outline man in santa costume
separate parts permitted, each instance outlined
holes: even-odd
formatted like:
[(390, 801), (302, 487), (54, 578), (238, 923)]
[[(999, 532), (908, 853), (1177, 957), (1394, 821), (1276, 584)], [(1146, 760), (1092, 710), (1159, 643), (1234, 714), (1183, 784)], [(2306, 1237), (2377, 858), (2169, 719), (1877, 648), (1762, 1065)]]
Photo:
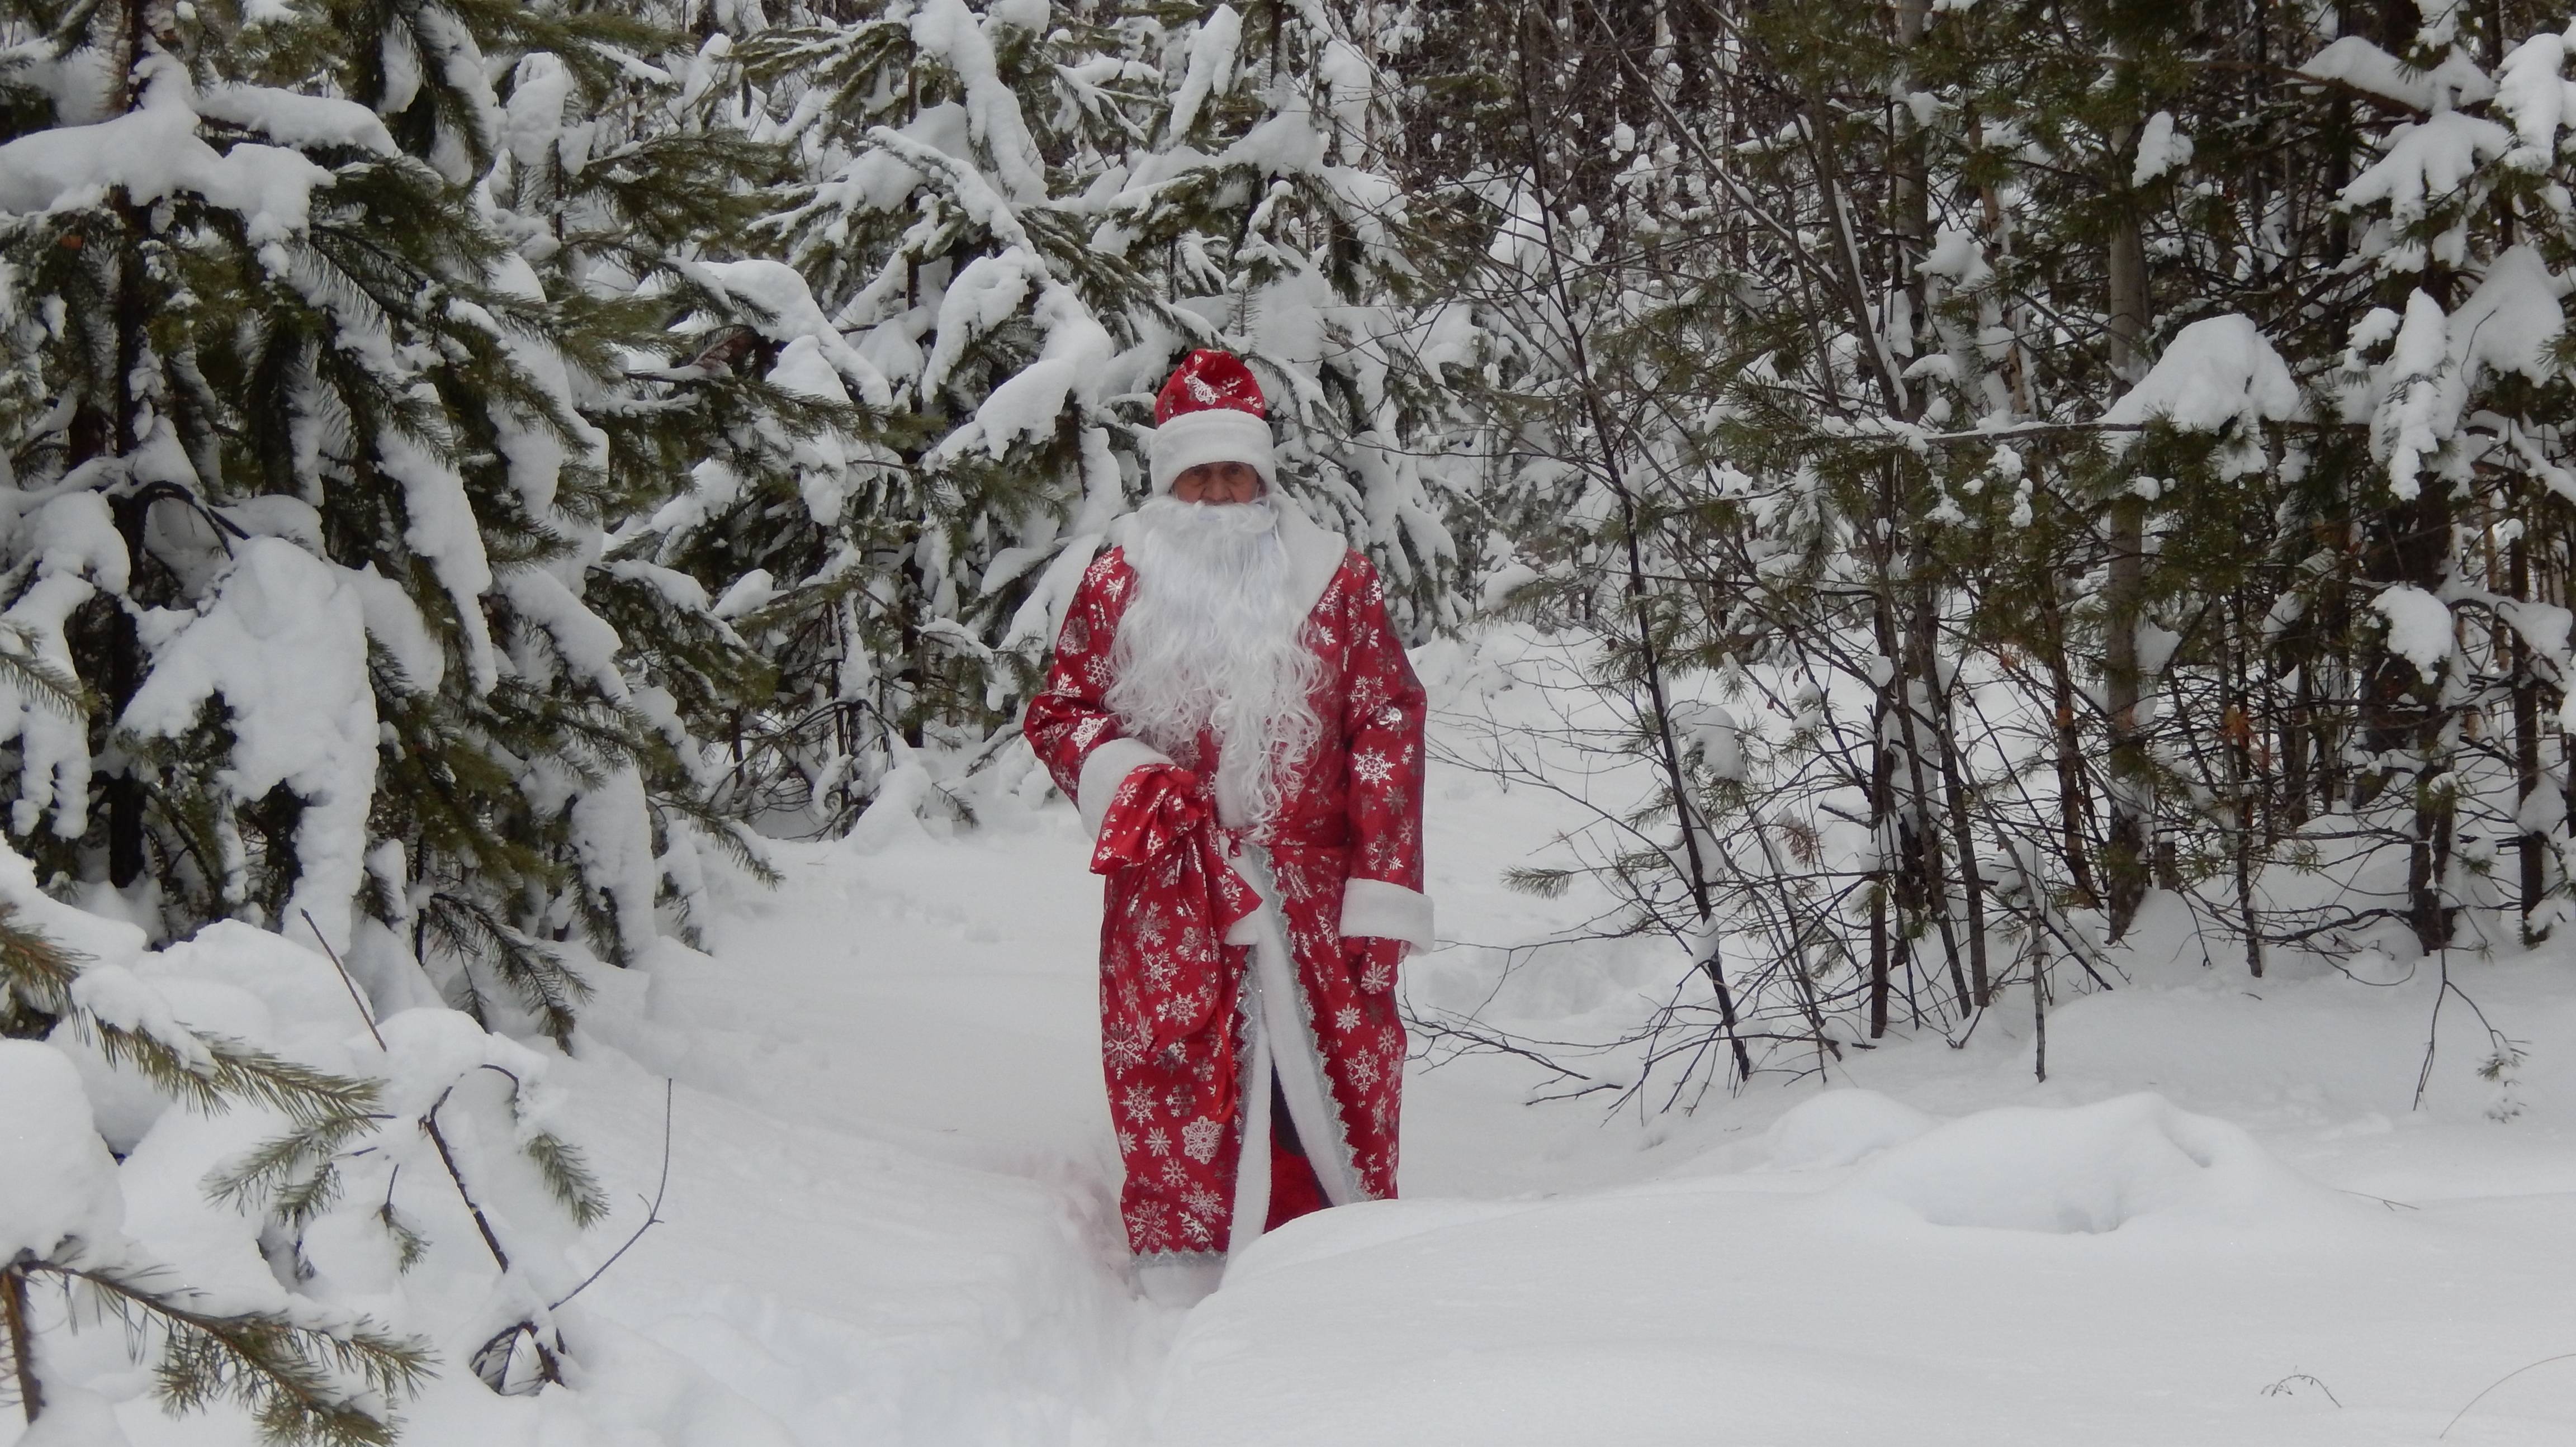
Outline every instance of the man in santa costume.
[(1367, 560), (1278, 494), (1264, 397), (1243, 362), (1223, 352), (1194, 351), (1159, 393), (1150, 458), (1153, 496), (1127, 523), (1121, 544), (1093, 562), (1070, 604), (1046, 681), (1024, 718), (1025, 734), (1096, 840), (1091, 869), (1107, 877), (1101, 960), (1104, 1066), (1125, 1175), (1121, 1211), (1144, 1286), (1161, 1299), (1191, 1300), (1213, 1287), (1228, 1253), (1288, 1219), (1326, 1206), (1395, 1195), (1399, 1087), (1406, 1045), (1392, 996), (1399, 960), (1433, 938), (1421, 856), (1424, 694), (1386, 617), (1381, 579)]

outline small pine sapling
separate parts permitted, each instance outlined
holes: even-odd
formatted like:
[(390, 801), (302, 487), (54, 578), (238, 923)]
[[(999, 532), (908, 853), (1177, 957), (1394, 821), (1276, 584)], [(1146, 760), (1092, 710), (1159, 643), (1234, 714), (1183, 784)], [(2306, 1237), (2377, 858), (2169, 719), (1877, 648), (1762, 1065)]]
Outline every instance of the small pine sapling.
[[(511, 1171), (513, 1155), (577, 1232), (599, 1223), (607, 1214), (606, 1196), (580, 1150), (548, 1127), (555, 1096), (545, 1085), (546, 1057), (449, 1009), (414, 1009), (376, 1021), (334, 952), (331, 959), (383, 1060), (382, 1099), (355, 1127), (329, 1120), (302, 1125), (240, 1158), (209, 1184), (219, 1199), (263, 1208), (301, 1241), (302, 1233), (343, 1198), (346, 1173), (361, 1160), (371, 1180), (382, 1176), (382, 1203), (371, 1212), (406, 1270), (422, 1258), (431, 1243), (394, 1203), (394, 1189), (408, 1166), (418, 1180), (435, 1168), (448, 1179), (502, 1281), (494, 1296), (501, 1318), (470, 1363), (479, 1378), (495, 1391), (522, 1394), (560, 1380), (563, 1346), (551, 1316), (552, 1262), (541, 1268), (510, 1249), (484, 1202), (492, 1185)], [(474, 1128), (458, 1132), (448, 1111), (471, 1114)], [(506, 1084), (500, 1091), (482, 1087), (487, 1078)]]
[(79, 1077), (64, 1054), (30, 1037), (66, 1030), (192, 1109), (215, 1113), (238, 1103), (267, 1107), (291, 1119), (299, 1136), (345, 1140), (370, 1127), (379, 1101), (376, 1084), (328, 1074), (178, 1023), (155, 989), (121, 968), (85, 961), (0, 905), (0, 1077), (13, 1127), (12, 1190), (0, 1190), (0, 1334), (7, 1335), (9, 1391), (31, 1426), (48, 1410), (39, 1339), (46, 1331), (74, 1329), (85, 1312), (116, 1318), (153, 1358), (158, 1397), (175, 1415), (227, 1400), (248, 1411), (267, 1442), (321, 1447), (379, 1447), (394, 1440), (394, 1407), (430, 1374), (428, 1346), (384, 1330), (363, 1316), (286, 1292), (272, 1304), (228, 1301), (187, 1284), (181, 1273), (122, 1235), (123, 1206), (111, 1156), (96, 1131)]

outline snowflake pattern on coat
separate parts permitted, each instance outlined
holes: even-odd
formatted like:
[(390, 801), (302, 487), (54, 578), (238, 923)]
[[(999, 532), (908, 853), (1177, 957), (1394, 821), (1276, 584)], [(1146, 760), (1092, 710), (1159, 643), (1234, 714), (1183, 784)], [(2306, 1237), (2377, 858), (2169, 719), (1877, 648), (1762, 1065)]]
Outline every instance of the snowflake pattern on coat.
[[(1364, 947), (1347, 949), (1339, 931), (1345, 881), (1356, 876), (1420, 891), (1424, 694), (1386, 617), (1381, 579), (1362, 555), (1348, 550), (1301, 635), (1321, 661), (1314, 701), (1327, 726), (1310, 752), (1286, 766), (1279, 816), (1256, 842), (1268, 852), (1301, 997), (1298, 1003), (1337, 1120), (1338, 1140), (1304, 1142), (1311, 1155), (1336, 1154), (1369, 1199), (1395, 1196), (1405, 1036), (1393, 1002), (1393, 971)], [(1102, 950), (1104, 1069), (1126, 1175), (1121, 1204), (1131, 1249), (1139, 1257), (1220, 1255), (1226, 1250), (1244, 1124), (1240, 1082), (1229, 1080), (1248, 1045), (1244, 985), (1251, 949), (1216, 942), (1212, 950), (1176, 951), (1171, 931), (1190, 929), (1185, 880), (1146, 862), (1107, 870)], [(1038, 756), (1068, 798), (1076, 794), (1085, 758), (1124, 731), (1104, 702), (1113, 643), (1135, 576), (1114, 548), (1092, 563), (1070, 605), (1042, 691), (1030, 704), (1023, 727)], [(1230, 1003), (1178, 1039), (1141, 1023), (1136, 1003), (1145, 998)], [(1217, 745), (1205, 735), (1175, 763), (1195, 772), (1199, 797), (1213, 812)]]
[[(1100, 827), (1091, 863), (1093, 873), (1140, 882), (1118, 896), (1125, 913), (1109, 931), (1133, 943), (1124, 968), (1103, 972), (1103, 1036), (1105, 1053), (1120, 1059), (1143, 1059), (1217, 1026), (1241, 989), (1238, 958), (1221, 943), (1229, 930), (1258, 907), (1258, 896), (1231, 866), (1235, 840), (1216, 822), (1214, 809), (1196, 793), (1197, 779), (1173, 764), (1134, 768), (1118, 786)], [(1211, 1123), (1233, 1110), (1234, 1062), (1221, 1031), (1215, 1035), (1221, 1050), (1182, 1138), (1190, 1155), (1203, 1160), (1212, 1156), (1218, 1131)]]

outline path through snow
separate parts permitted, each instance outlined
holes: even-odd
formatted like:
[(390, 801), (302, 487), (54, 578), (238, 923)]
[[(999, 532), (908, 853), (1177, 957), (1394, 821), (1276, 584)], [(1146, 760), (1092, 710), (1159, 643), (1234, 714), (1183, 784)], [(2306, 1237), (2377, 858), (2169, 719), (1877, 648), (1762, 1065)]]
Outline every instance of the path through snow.
[(1177, 1319), (1129, 1296), (1114, 1211), (1115, 1165), (1099, 1091), (1088, 935), (1098, 910), (1069, 813), (1024, 828), (861, 853), (843, 845), (782, 848), (787, 881), (775, 895), (751, 900), (713, 932), (714, 958), (667, 946), (648, 970), (649, 990), (599, 1032), (634, 1058), (614, 1091), (589, 1091), (593, 1129), (625, 1180), (649, 1180), (659, 1148), (660, 1099), (644, 1067), (676, 1077), (674, 1184), (663, 1226), (601, 1285), (596, 1308), (700, 1364), (811, 1447), (904, 1443), (1078, 1444), (1127, 1442), (1141, 1382)]

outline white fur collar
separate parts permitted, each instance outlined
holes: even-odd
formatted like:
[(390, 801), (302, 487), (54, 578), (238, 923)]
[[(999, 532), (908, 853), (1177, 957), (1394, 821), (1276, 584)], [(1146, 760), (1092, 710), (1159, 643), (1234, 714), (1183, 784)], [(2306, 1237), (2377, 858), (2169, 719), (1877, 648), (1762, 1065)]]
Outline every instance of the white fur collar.
[(1289, 583), (1300, 619), (1312, 613), (1341, 567), (1348, 550), (1344, 538), (1310, 519), (1300, 505), (1281, 496), (1275, 502), (1280, 518), (1279, 529), (1289, 562)]

